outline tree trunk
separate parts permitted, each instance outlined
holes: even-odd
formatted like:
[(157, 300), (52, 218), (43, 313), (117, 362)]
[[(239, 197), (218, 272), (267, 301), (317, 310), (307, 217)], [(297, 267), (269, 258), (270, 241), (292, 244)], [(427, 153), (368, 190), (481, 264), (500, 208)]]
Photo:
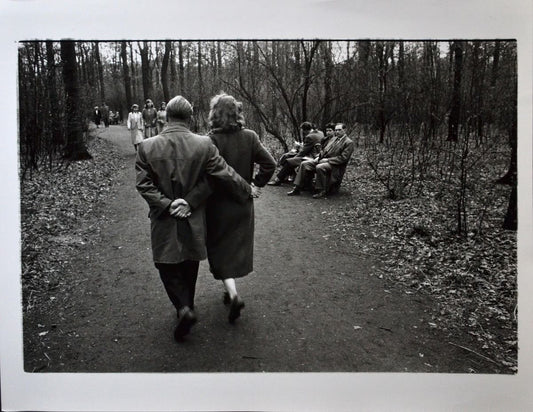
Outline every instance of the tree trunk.
[(129, 111), (133, 103), (132, 99), (131, 86), (131, 79), (127, 59), (127, 46), (125, 41), (121, 41), (121, 55), (123, 70), (123, 75), (125, 91), (126, 95), (127, 109)]
[(139, 42), (138, 45), (141, 58), (142, 82), (143, 86), (144, 100), (149, 99), (153, 99), (152, 81), (151, 76), (151, 69), (148, 56), (149, 49), (148, 48), (148, 42), (144, 40), (142, 48)]
[(511, 146), (511, 157), (508, 170), (505, 175), (496, 181), (497, 184), (515, 185), (517, 184), (517, 127), (516, 114), (513, 122), (509, 131), (509, 143)]
[(458, 132), (460, 120), (461, 104), (460, 90), (461, 88), (462, 63), (463, 57), (463, 45), (459, 42), (452, 42), (452, 48), (454, 55), (454, 72), (453, 87), (450, 112), (448, 126), (448, 141), (457, 142), (458, 138)]
[(198, 41), (198, 52), (197, 56), (198, 60), (197, 64), (198, 86), (198, 94), (199, 98), (198, 107), (198, 112), (196, 113), (198, 118), (199, 121), (202, 113), (203, 115), (204, 105), (204, 88), (203, 73), (203, 69), (202, 58), (203, 60), (202, 51), (202, 43)]
[(387, 121), (385, 110), (385, 97), (387, 89), (387, 82), (386, 82), (388, 66), (388, 45), (386, 45), (382, 42), (378, 41), (376, 44), (376, 53), (378, 61), (378, 100), (377, 117), (379, 132), (379, 142), (384, 144)]
[(172, 42), (167, 40), (165, 43), (165, 50), (162, 62), (161, 71), (161, 81), (165, 103), (170, 100), (170, 94), (168, 80), (167, 71), (168, 73), (169, 58), (172, 46)]
[(484, 86), (483, 85), (483, 78), (485, 69), (484, 61), (480, 56), (480, 42), (474, 42), (473, 47), (471, 83), (470, 92), (470, 102), (472, 118), (472, 125), (476, 132), (478, 138), (476, 142), (481, 143), (483, 139), (483, 115), (482, 110)]
[(56, 66), (55, 63), (55, 53), (52, 41), (46, 41), (47, 60), (48, 80), (48, 89), (50, 105), (50, 119), (51, 125), (52, 143), (54, 150), (58, 149), (63, 142), (61, 132), (59, 110), (59, 101), (57, 91)]
[(217, 42), (217, 51), (216, 49), (217, 59), (218, 74), (219, 76), (221, 75), (222, 67), (222, 56), (221, 45), (221, 41)]
[(400, 41), (399, 44), (398, 65), (397, 63), (398, 71), (398, 80), (399, 100), (400, 100), (398, 109), (400, 112), (400, 122), (405, 124), (409, 124), (409, 117), (408, 115), (405, 86), (405, 48), (404, 41)]
[[(359, 56), (358, 60), (358, 64), (361, 73), (360, 78), (356, 85), (361, 101), (365, 102), (369, 100), (369, 90), (372, 86), (370, 79), (370, 66), (369, 62), (372, 49), (372, 42), (368, 41), (357, 41), (357, 47)], [(367, 124), (372, 121), (368, 111), (373, 109), (368, 105), (360, 105), (357, 109), (356, 116), (359, 122)]]
[(184, 65), (183, 46), (182, 41), (179, 41), (178, 46), (178, 53), (179, 75), (179, 94), (184, 95), (185, 95), (185, 70)]
[(509, 199), (508, 207), (506, 215), (504, 219), (503, 228), (509, 230), (517, 230), (517, 186), (513, 184), (511, 191)]
[(130, 41), (129, 47), (130, 45), (130, 60), (131, 64), (132, 86), (132, 94), (133, 102), (137, 102), (139, 97), (138, 90), (138, 80), (136, 74), (137, 69), (136, 68), (135, 62), (133, 56), (133, 45)]
[(102, 103), (106, 101), (105, 92), (105, 88), (103, 72), (103, 68), (100, 56), (99, 50), (99, 46), (98, 42), (94, 42), (93, 45), (95, 58), (96, 60), (98, 73), (98, 77), (100, 86), (100, 98)]
[(324, 107), (322, 121), (322, 125), (324, 128), (326, 124), (331, 121), (331, 111), (332, 89), (333, 65), (331, 49), (331, 42), (326, 42), (324, 46), (324, 62), (325, 66), (324, 79)]
[(88, 152), (84, 142), (83, 135), (82, 117), (80, 110), (79, 84), (78, 79), (75, 46), (74, 41), (61, 41), (61, 57), (63, 64), (63, 78), (65, 90), (65, 112), (67, 123), (65, 157), (71, 160), (80, 160), (93, 158)]
[(173, 42), (172, 45), (170, 57), (170, 92), (171, 98), (177, 94), (177, 87), (178, 75), (177, 71), (176, 62), (175, 48)]

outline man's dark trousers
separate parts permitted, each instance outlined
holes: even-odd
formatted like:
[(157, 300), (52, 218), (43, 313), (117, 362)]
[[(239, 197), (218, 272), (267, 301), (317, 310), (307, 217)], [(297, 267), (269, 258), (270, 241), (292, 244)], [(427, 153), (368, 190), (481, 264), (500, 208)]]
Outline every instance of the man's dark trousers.
[(178, 311), (185, 306), (194, 309), (194, 305), (195, 287), (198, 275), (199, 261), (187, 260), (176, 264), (155, 263), (156, 267), (159, 271), (162, 282), (171, 301)]

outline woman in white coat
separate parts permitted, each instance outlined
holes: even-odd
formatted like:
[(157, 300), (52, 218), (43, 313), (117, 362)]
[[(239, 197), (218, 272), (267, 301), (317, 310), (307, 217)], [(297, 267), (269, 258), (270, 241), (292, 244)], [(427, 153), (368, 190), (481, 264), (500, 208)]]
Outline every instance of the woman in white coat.
[(132, 107), (132, 111), (129, 113), (127, 121), (127, 127), (131, 134), (132, 143), (137, 151), (137, 145), (144, 140), (143, 131), (143, 121), (141, 112), (139, 112), (139, 107), (136, 103)]

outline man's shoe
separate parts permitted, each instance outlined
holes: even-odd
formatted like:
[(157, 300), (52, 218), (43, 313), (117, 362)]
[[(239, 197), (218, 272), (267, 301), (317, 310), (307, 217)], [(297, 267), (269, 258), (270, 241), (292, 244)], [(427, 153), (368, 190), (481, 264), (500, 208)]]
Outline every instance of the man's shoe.
[(231, 300), (230, 309), (230, 311), (228, 317), (229, 323), (233, 324), (238, 317), (240, 317), (240, 313), (242, 309), (243, 309), (245, 305), (243, 301), (237, 296)]
[(231, 303), (231, 299), (229, 294), (226, 290), (226, 292), (224, 292), (223, 297), (223, 301), (224, 305), (229, 305)]
[(315, 199), (317, 199), (322, 198), (326, 196), (326, 192), (324, 191), (319, 191), (319, 192), (313, 195), (312, 197)]
[(282, 184), (281, 180), (280, 180), (276, 178), (276, 179), (267, 183), (267, 185), (274, 186), (280, 186)]
[(289, 196), (293, 196), (300, 195), (301, 192), (299, 187), (294, 187), (294, 189), (286, 194)]
[(174, 331), (174, 338), (177, 342), (183, 340), (183, 337), (187, 335), (190, 331), (193, 325), (197, 322), (197, 318), (192, 310), (185, 306), (185, 307), (180, 310), (180, 316), (178, 321), (178, 325), (176, 327)]

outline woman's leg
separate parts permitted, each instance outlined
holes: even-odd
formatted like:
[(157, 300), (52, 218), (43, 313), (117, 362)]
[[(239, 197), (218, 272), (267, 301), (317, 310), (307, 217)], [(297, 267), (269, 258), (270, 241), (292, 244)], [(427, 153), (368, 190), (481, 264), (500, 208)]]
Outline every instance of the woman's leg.
[(229, 296), (230, 305), (230, 309), (228, 319), (230, 323), (234, 323), (236, 319), (240, 317), (240, 313), (242, 309), (245, 305), (243, 301), (239, 297), (237, 293), (235, 279), (233, 278), (229, 278), (223, 280), (224, 285)]
[(237, 295), (236, 283), (234, 278), (230, 278), (226, 279), (223, 279), (223, 281), (225, 288), (229, 295), (229, 299), (234, 299)]

